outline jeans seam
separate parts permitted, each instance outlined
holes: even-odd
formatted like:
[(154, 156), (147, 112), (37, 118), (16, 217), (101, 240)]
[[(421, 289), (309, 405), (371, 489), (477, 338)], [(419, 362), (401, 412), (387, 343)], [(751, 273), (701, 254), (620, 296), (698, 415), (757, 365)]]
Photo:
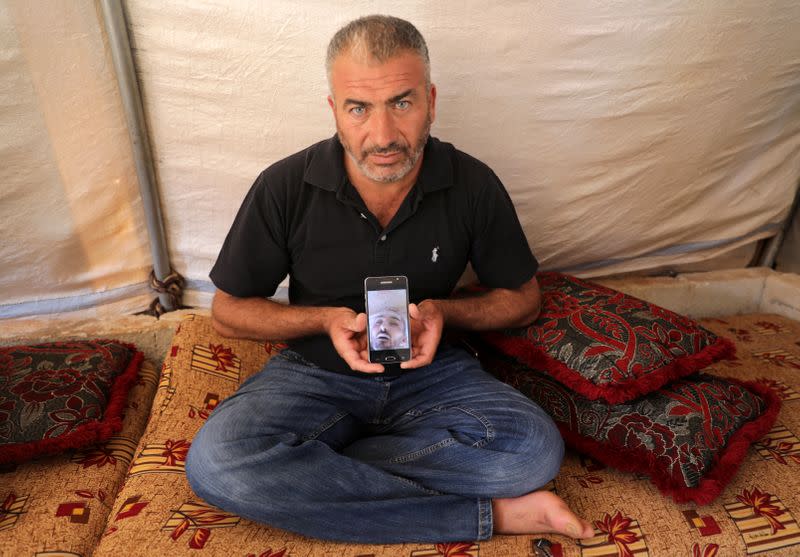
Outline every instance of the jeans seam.
[(475, 442), (472, 446), (476, 448), (483, 448), (495, 438), (496, 434), (494, 427), (486, 417), (469, 408), (462, 406), (455, 406), (453, 407), (471, 416), (480, 422), (485, 427), (486, 433), (484, 438)]
[(332, 427), (342, 419), (349, 414), (345, 411), (340, 411), (332, 416), (329, 420), (323, 423), (318, 429), (314, 431), (309, 434), (303, 436), (302, 439), (307, 441), (316, 439), (320, 435)]
[(393, 478), (402, 482), (402, 483), (410, 485), (416, 488), (421, 490), (429, 495), (447, 495), (440, 491), (435, 490), (428, 488), (414, 480), (405, 477), (392, 474)]
[(395, 463), (405, 463), (427, 455), (447, 446), (453, 445), (457, 441), (452, 438), (447, 438), (425, 448), (411, 453), (393, 458), (388, 462)]
[(288, 363), (308, 368), (322, 369), (319, 366), (309, 361), (301, 355), (290, 348), (286, 348), (274, 356), (272, 358), (278, 358)]
[(381, 417), (389, 397), (389, 393), (391, 386), (389, 383), (382, 383), (383, 387), (382, 400), (380, 400), (376, 409), (375, 417), (373, 419), (372, 423), (375, 424), (383, 423)]
[(492, 513), (491, 500), (490, 499), (478, 499), (478, 517), (477, 540), (481, 541), (490, 539), (493, 532), (493, 517)]

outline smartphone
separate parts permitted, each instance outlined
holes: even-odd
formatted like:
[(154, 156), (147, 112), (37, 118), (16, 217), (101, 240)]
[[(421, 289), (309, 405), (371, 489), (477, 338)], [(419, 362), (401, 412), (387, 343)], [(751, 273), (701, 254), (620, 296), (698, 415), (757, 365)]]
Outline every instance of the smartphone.
[(365, 303), (368, 327), (369, 362), (388, 364), (411, 360), (411, 348), (410, 325), (408, 311), (408, 282), (406, 276), (386, 276), (384, 277), (366, 277), (365, 282)]

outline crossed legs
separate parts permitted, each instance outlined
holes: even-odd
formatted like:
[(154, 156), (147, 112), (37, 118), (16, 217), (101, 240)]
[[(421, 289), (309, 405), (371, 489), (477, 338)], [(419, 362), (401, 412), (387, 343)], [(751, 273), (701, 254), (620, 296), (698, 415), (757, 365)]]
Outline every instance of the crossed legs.
[(213, 505), (251, 519), (318, 538), (369, 543), (420, 541), (457, 541), (489, 538), (492, 533), (557, 532), (577, 537), (591, 535), (591, 527), (572, 513), (560, 498), (547, 491), (536, 491), (556, 476), (563, 454), (563, 443), (550, 418), (524, 396), (483, 372), (475, 360), (459, 350), (444, 350), (430, 366), (394, 377), (351, 377), (301, 365), (278, 356), (216, 409), (194, 440), (187, 461), (187, 475), (195, 492)]

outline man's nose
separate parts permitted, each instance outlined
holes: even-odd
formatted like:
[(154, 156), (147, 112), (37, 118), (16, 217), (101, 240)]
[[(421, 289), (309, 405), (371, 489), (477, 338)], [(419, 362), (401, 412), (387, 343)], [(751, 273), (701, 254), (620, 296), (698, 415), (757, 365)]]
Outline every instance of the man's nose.
[(375, 111), (373, 125), (371, 131), (372, 141), (376, 147), (385, 147), (397, 140), (397, 128), (391, 111), (387, 109)]

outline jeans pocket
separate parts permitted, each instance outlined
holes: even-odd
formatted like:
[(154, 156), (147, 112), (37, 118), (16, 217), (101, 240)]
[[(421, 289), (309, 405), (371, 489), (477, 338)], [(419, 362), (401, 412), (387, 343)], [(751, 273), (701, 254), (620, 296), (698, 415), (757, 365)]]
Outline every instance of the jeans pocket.
[(412, 410), (405, 415), (410, 419), (402, 429), (402, 437), (413, 439), (420, 448), (406, 451), (393, 457), (389, 462), (396, 463), (411, 462), (431, 455), (452, 446), (476, 448), (483, 448), (495, 438), (495, 428), (487, 417), (473, 409), (463, 406), (451, 406), (449, 407), (436, 407), (424, 412)]

